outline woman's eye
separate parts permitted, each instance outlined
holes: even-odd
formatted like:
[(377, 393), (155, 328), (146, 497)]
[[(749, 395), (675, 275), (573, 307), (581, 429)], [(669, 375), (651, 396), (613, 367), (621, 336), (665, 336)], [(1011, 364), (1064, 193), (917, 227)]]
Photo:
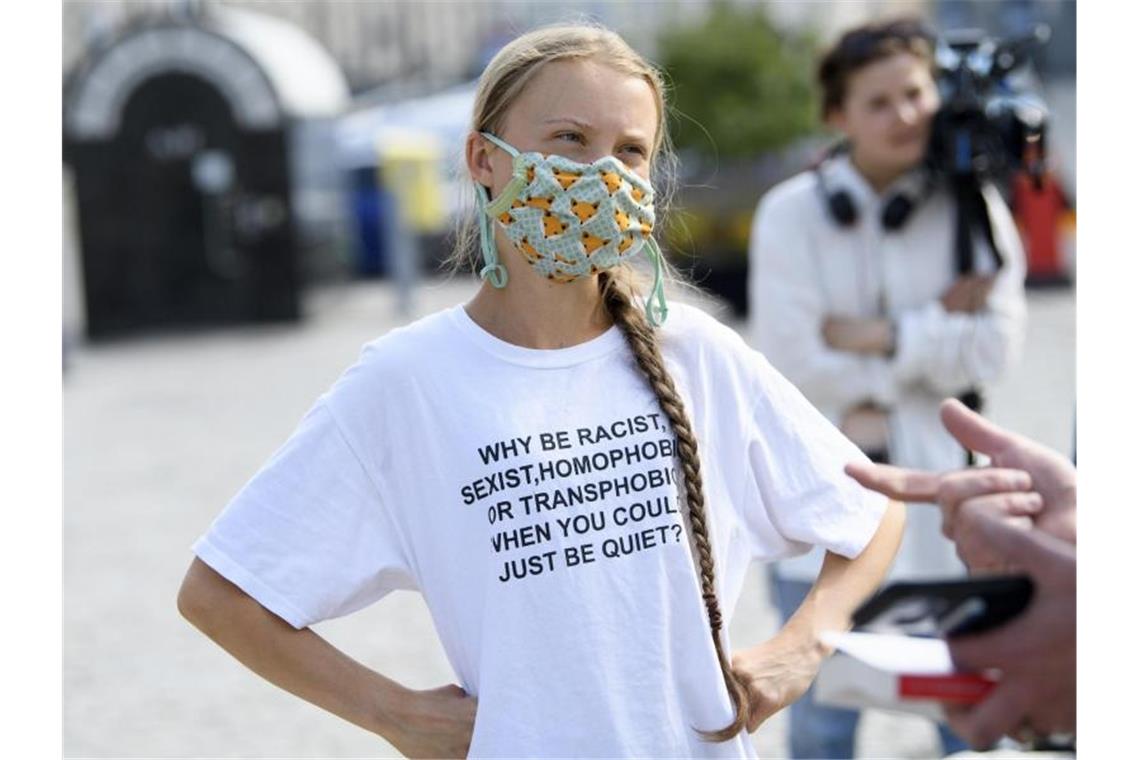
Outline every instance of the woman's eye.
[(632, 153), (643, 158), (647, 155), (647, 151), (643, 146), (637, 145), (629, 145), (622, 148), (622, 152)]
[(584, 139), (580, 133), (572, 132), (562, 132), (554, 136), (556, 140), (578, 143), (583, 143)]

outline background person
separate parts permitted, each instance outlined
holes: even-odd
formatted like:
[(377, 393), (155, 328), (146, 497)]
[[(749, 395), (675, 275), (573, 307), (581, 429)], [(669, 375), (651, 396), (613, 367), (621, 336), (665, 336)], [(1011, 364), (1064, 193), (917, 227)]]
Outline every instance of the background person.
[[(964, 394), (998, 377), (1018, 356), (1025, 328), (1024, 259), (1016, 227), (993, 186), (984, 189), (995, 244), (1005, 261), (1000, 270), (986, 242), (977, 240), (974, 272), (959, 276), (954, 253), (956, 209), (948, 191), (922, 167), (939, 102), (928, 32), (916, 21), (900, 20), (862, 26), (845, 33), (823, 58), (818, 71), (825, 123), (843, 136), (845, 145), (817, 166), (778, 185), (763, 197), (754, 218), (750, 247), (750, 326), (755, 345), (831, 420), (872, 459), (937, 470), (962, 466), (963, 451), (938, 423), (938, 405), (943, 396)], [(857, 712), (816, 706), (809, 696), (791, 708), (790, 753), (795, 758), (852, 757), (858, 720)], [(938, 514), (912, 513), (890, 579), (943, 578), (963, 573), (952, 546), (940, 535)], [(796, 609), (819, 569), (820, 553), (779, 563), (772, 576), (773, 594), (784, 617)], [(943, 748), (949, 753), (963, 745), (940, 727)]]
[[(314, 405), (295, 432), (199, 539), (178, 602), (186, 618), (268, 681), (371, 731), (410, 756), (755, 756), (747, 732), (804, 693), (825, 654), (816, 632), (845, 626), (853, 609), (880, 583), (902, 534), (902, 508), (846, 478), (842, 465), (863, 455), (734, 332), (695, 308), (664, 301), (663, 261), (652, 237), (659, 170), (670, 163), (661, 76), (617, 35), (594, 27), (564, 26), (529, 32), (500, 50), (481, 76), (465, 158), (478, 197), (482, 287), (472, 300), (427, 317), (367, 344), (358, 360)], [(359, 610), (399, 587), (422, 592), (459, 683), (419, 692), (407, 689), (333, 648), (308, 626)], [(803, 551), (814, 544), (826, 547), (828, 556), (804, 605), (772, 639), (733, 654), (721, 611), (734, 608), (749, 563)], [(643, 289), (629, 258), (644, 251), (657, 266), (654, 286)]]

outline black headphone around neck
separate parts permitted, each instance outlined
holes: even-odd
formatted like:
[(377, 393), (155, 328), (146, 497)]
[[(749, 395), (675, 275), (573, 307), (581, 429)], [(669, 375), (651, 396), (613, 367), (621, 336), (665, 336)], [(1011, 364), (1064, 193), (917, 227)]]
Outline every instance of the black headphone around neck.
[[(828, 161), (848, 152), (848, 144), (844, 141), (831, 146), (811, 167), (816, 179), (816, 186), (826, 209), (834, 222), (842, 227), (852, 227), (858, 222), (859, 211), (850, 192), (842, 188), (833, 190), (829, 187), (823, 171), (823, 165)], [(924, 182), (917, 196), (902, 192), (895, 193), (884, 203), (880, 216), (880, 224), (885, 231), (895, 231), (903, 227), (909, 219), (920, 201), (928, 195), (932, 185), (930, 172), (924, 169)]]

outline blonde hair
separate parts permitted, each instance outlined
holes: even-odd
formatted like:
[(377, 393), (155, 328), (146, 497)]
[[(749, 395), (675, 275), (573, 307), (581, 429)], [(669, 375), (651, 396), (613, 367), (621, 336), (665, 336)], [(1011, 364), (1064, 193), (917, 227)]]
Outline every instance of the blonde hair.
[[(637, 304), (645, 284), (643, 276), (626, 263), (598, 275), (598, 285), (606, 310), (624, 334), (643, 376), (651, 387), (677, 438), (685, 501), (692, 542), (695, 547), (703, 600), (706, 606), (711, 633), (722, 674), (736, 711), (732, 722), (720, 730), (699, 732), (710, 741), (728, 741), (746, 727), (750, 709), (749, 693), (744, 681), (731, 667), (720, 636), (724, 621), (715, 591), (715, 563), (709, 535), (697, 441), (683, 403), (662, 360), (657, 334)], [(652, 145), (650, 177), (657, 191), (659, 217), (663, 216), (673, 191), (676, 159), (667, 133), (665, 87), (661, 74), (613, 31), (590, 23), (543, 27), (520, 36), (501, 49), (482, 74), (477, 89), (471, 130), (499, 134), (510, 106), (545, 63), (567, 60), (595, 60), (623, 73), (644, 79), (650, 86), (657, 106), (658, 128)], [(478, 271), (477, 227), (473, 219), (467, 218), (461, 228), (449, 262), (453, 271), (467, 265)]]

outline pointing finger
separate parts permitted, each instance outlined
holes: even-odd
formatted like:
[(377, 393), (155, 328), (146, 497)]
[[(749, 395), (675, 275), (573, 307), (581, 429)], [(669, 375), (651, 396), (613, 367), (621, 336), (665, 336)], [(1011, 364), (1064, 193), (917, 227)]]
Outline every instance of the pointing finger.
[(935, 503), (937, 497), (940, 475), (932, 472), (864, 462), (849, 463), (844, 469), (847, 474), (865, 487), (883, 494), (892, 499), (902, 501)]

